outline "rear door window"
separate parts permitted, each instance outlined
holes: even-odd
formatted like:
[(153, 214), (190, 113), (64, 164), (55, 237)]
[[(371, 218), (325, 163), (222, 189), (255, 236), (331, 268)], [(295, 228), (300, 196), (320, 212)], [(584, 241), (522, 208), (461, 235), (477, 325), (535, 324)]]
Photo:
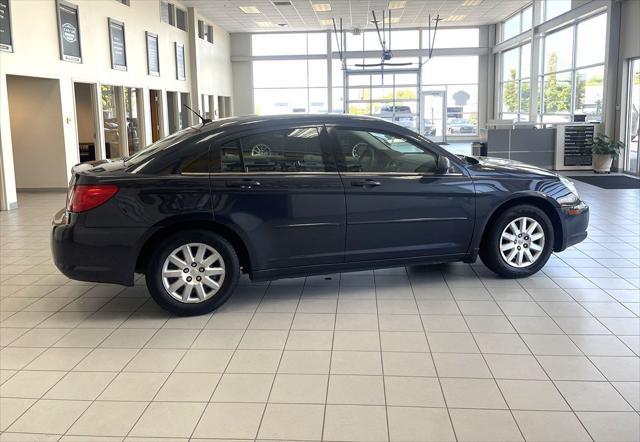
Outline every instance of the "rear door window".
[(333, 158), (322, 149), (321, 132), (318, 127), (300, 127), (295, 128), (275, 130), (247, 136), (240, 139), (244, 171), (249, 173), (256, 172), (324, 172), (336, 170)]

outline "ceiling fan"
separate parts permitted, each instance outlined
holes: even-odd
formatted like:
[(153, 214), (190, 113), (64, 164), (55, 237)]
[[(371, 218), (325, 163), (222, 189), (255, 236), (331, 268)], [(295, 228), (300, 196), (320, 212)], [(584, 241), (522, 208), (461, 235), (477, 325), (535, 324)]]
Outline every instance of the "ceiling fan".
[[(373, 19), (371, 22), (375, 25), (382, 52), (379, 63), (358, 63), (354, 66), (363, 68), (372, 67), (380, 68), (384, 74), (384, 66), (400, 67), (405, 66), (410, 66), (414, 63), (408, 62), (403, 62), (397, 63), (391, 62), (393, 56), (391, 48), (391, 38), (392, 34), (391, 29), (391, 10), (382, 11), (382, 21), (378, 20), (373, 9), (372, 14)], [(346, 61), (343, 52), (344, 37), (343, 22), (341, 17), (339, 20), (339, 29), (336, 22), (333, 18), (333, 27), (340, 59), (343, 66), (343, 70), (346, 70)], [(428, 35), (428, 55), (422, 65), (432, 58), (432, 54), (439, 22), (443, 20), (438, 14), (434, 19), (434, 26), (432, 31), (432, 19), (429, 14)], [(382, 24), (382, 30), (379, 28)]]
[[(385, 66), (394, 66), (398, 67), (403, 66), (409, 66), (413, 64), (411, 62), (395, 63), (389, 61), (394, 57), (391, 50), (391, 10), (388, 11), (388, 19), (387, 19), (384, 9), (382, 12), (382, 21), (378, 20), (375, 11), (372, 11), (373, 20), (371, 22), (375, 25), (381, 48), (381, 59), (380, 63), (368, 63), (354, 64), (358, 67), (379, 67), (383, 70)], [(380, 28), (380, 23), (382, 26), (382, 31)]]

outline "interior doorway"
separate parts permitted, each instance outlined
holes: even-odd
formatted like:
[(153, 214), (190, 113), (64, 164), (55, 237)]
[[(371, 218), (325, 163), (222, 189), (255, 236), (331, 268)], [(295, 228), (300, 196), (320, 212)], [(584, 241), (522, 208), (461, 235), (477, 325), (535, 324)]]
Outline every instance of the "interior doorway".
[(179, 113), (179, 128), (184, 129), (191, 126), (191, 118), (192, 112), (184, 106), (190, 106), (190, 93), (180, 93), (180, 101), (178, 115)]
[(93, 161), (97, 159), (98, 133), (96, 93), (97, 89), (95, 84), (83, 83), (74, 83), (74, 90), (76, 122), (78, 143), (79, 161), (82, 162)]
[(155, 142), (161, 138), (160, 115), (160, 91), (156, 90), (149, 90), (149, 103), (151, 122), (151, 141)]
[(61, 97), (59, 80), (53, 79), (11, 75), (6, 75), (11, 138), (16, 188), (20, 190), (45, 189), (64, 189), (67, 185), (67, 168)]
[(171, 134), (179, 130), (178, 103), (178, 92), (167, 92), (168, 133)]

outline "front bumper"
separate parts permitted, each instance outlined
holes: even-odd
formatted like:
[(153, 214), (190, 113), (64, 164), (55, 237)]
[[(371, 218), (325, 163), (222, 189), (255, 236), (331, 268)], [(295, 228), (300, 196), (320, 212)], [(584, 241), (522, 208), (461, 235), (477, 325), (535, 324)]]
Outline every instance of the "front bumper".
[(57, 268), (66, 276), (74, 280), (127, 285), (133, 285), (135, 261), (132, 244), (126, 235), (115, 235), (111, 229), (88, 228), (84, 227), (77, 222), (78, 215), (69, 213), (63, 208), (54, 217), (52, 222), (51, 249), (54, 262)]
[(560, 249), (555, 251), (560, 251), (583, 241), (587, 236), (587, 230), (589, 222), (589, 208), (587, 204), (581, 201), (576, 204), (569, 206), (562, 206), (559, 211), (563, 227), (563, 240)]

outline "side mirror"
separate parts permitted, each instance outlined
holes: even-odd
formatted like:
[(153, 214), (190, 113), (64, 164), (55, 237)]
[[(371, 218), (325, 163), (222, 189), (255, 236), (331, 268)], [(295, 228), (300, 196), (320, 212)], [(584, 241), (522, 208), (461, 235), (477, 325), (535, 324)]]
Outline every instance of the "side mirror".
[(439, 174), (446, 174), (448, 171), (450, 167), (450, 162), (449, 158), (443, 155), (439, 155), (441, 156), (438, 156), (437, 161), (436, 172)]

